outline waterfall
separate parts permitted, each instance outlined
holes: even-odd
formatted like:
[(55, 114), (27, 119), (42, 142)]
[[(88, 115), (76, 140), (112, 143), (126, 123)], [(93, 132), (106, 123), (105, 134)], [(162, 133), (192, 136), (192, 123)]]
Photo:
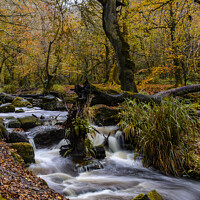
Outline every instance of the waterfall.
[(32, 146), (35, 153), (36, 150), (36, 147), (34, 141), (34, 139), (33, 138), (29, 138), (29, 142)]

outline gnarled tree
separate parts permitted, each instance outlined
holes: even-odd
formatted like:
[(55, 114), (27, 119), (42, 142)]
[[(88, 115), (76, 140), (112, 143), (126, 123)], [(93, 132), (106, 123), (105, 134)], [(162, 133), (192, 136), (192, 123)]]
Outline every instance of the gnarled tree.
[(116, 53), (118, 65), (119, 67), (119, 77), (121, 84), (121, 89), (126, 91), (130, 91), (137, 92), (136, 83), (135, 85), (134, 76), (135, 65), (133, 61), (131, 60), (129, 52), (130, 47), (128, 43), (125, 40), (120, 30), (117, 20), (117, 7), (121, 6), (125, 6), (124, 4), (117, 0), (98, 0), (98, 2), (100, 2), (103, 7), (103, 27), (106, 34), (106, 35), (110, 41), (114, 48)]

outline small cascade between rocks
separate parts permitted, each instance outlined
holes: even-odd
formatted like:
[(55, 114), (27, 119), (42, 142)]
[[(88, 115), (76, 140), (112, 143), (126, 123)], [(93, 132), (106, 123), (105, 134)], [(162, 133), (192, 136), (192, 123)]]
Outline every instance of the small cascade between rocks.
[(69, 144), (65, 140), (61, 140), (60, 143), (51, 148), (35, 149), (35, 157), (36, 163), (31, 165), (30, 168), (35, 174), (43, 179), (48, 183), (49, 187), (56, 191), (73, 200), (130, 200), (139, 194), (148, 192), (155, 189), (162, 195), (165, 200), (198, 200), (200, 196), (200, 183), (196, 181), (172, 177), (163, 175), (155, 170), (153, 169), (143, 167), (141, 159), (134, 159), (134, 152), (122, 150), (123, 142), (122, 134), (116, 126), (106, 127), (95, 127), (97, 132), (88, 135), (93, 145), (99, 145), (104, 143), (106, 137), (108, 140), (106, 149), (106, 158), (99, 162), (99, 169), (85, 169), (79, 166), (70, 159), (61, 157), (59, 154), (59, 149), (62, 145)]
[(36, 151), (36, 146), (33, 138), (29, 138), (29, 142), (32, 146), (35, 153)]

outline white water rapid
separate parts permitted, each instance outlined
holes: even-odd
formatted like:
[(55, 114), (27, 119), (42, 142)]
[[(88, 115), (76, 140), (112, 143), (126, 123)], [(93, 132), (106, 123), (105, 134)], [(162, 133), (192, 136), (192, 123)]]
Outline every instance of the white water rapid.
[[(134, 153), (120, 150), (120, 146), (117, 139), (121, 133), (118, 130), (116, 134), (109, 137), (109, 149), (106, 153), (106, 157), (102, 162), (104, 168), (96, 170), (79, 173), (74, 163), (69, 158), (63, 158), (59, 156), (59, 147), (65, 143), (62, 140), (56, 147), (49, 149), (43, 149), (35, 150), (35, 154), (36, 164), (32, 164), (30, 168), (34, 173), (46, 181), (53, 190), (64, 195), (72, 200), (130, 200), (140, 193), (146, 193), (155, 189), (162, 195), (165, 200), (200, 200), (200, 182), (172, 177), (163, 175), (152, 169), (148, 169), (143, 167), (140, 159), (134, 160)], [(94, 144), (97, 145), (101, 144), (104, 140), (104, 135), (98, 133), (90, 137)], [(101, 128), (95, 127), (98, 131), (107, 135), (112, 131), (116, 130), (116, 127), (107, 127)]]

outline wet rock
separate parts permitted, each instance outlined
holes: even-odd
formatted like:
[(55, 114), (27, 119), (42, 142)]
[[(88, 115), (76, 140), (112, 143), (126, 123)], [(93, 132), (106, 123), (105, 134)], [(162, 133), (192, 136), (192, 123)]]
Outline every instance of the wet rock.
[(12, 104), (8, 103), (9, 104), (4, 104), (0, 106), (0, 113), (6, 113), (11, 112), (15, 112), (15, 108)]
[(100, 169), (104, 168), (103, 167), (103, 166), (99, 160), (91, 158), (86, 158), (84, 159), (79, 163), (76, 165), (77, 170), (80, 172), (90, 171)]
[(3, 103), (10, 103), (15, 99), (13, 98), (16, 98), (11, 95), (4, 93), (0, 93), (0, 101)]
[(32, 104), (28, 101), (27, 100), (20, 97), (17, 97), (13, 100), (12, 105), (14, 105), (16, 107), (22, 107), (31, 106), (32, 108)]
[(21, 113), (25, 112), (22, 108), (17, 110), (16, 109), (15, 113)]
[(9, 134), (9, 138), (8, 142), (10, 143), (14, 143), (25, 142), (29, 143), (28, 139), (22, 134), (17, 132), (12, 132), (10, 133)]
[(7, 142), (8, 140), (8, 132), (3, 124), (3, 121), (0, 120), (0, 140), (5, 139)]
[(104, 159), (106, 157), (105, 150), (103, 145), (98, 145), (100, 146), (95, 146), (93, 147), (89, 150), (91, 155), (93, 155), (91, 156), (97, 159)]
[(34, 141), (37, 148), (40, 148), (49, 147), (53, 145), (58, 143), (60, 140), (64, 139), (65, 135), (65, 131), (63, 127), (59, 126), (39, 126), (31, 130), (29, 130), (31, 136), (32, 135), (34, 137)]
[(140, 194), (136, 196), (133, 200), (163, 200), (162, 196), (158, 193), (156, 192), (158, 191), (154, 190), (146, 194)]
[(17, 150), (17, 153), (22, 157), (26, 164), (27, 163), (35, 163), (34, 155), (34, 151), (32, 146), (28, 143), (24, 142), (18, 142), (20, 143), (15, 143), (11, 144), (11, 147)]
[(100, 106), (93, 106), (92, 109), (91, 113), (93, 117), (92, 117), (95, 124), (100, 126), (104, 126), (115, 125), (119, 122), (118, 113), (119, 112), (118, 108), (106, 106), (98, 105)]
[(8, 128), (20, 128), (21, 126), (21, 124), (19, 120), (15, 118), (8, 121)]
[(162, 200), (163, 199), (161, 195), (155, 190), (152, 191), (148, 193), (147, 194), (147, 195), (149, 199), (150, 200)]
[(142, 194), (137, 195), (133, 200), (149, 200), (149, 197), (148, 199), (147, 195), (140, 193)]
[(27, 117), (19, 118), (17, 119), (19, 120), (21, 124), (21, 128), (26, 129), (32, 128), (38, 125), (37, 124), (38, 119), (36, 117), (32, 116), (25, 116)]
[(52, 95), (48, 95), (42, 98), (42, 109), (47, 110), (56, 110), (57, 106), (57, 104), (56, 97), (55, 97)]

